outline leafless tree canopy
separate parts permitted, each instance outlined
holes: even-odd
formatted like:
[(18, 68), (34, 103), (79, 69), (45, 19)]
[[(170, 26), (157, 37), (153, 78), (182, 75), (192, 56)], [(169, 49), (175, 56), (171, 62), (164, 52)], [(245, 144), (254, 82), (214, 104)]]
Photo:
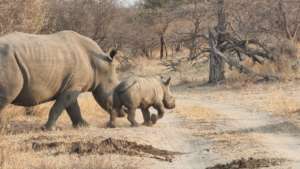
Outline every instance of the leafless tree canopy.
[[(163, 59), (171, 56), (182, 49), (186, 49), (190, 52), (186, 57), (191, 60), (203, 57), (210, 58), (210, 63), (217, 61), (213, 59), (212, 55), (218, 56), (217, 52), (213, 50), (215, 45), (216, 49), (224, 54), (236, 59), (239, 63), (246, 57), (251, 58), (255, 64), (263, 64), (265, 60), (275, 60), (283, 56), (295, 57), (297, 53), (295, 46), (300, 40), (300, 2), (291, 0), (200, 0), (140, 0), (134, 6), (125, 7), (117, 0), (53, 0), (49, 1), (43, 0), (0, 0), (0, 34), (4, 34), (15, 31), (34, 33), (50, 33), (62, 30), (73, 30), (90, 37), (99, 43), (103, 49), (118, 48), (127, 56), (131, 57), (144, 56), (150, 58), (156, 57)], [(219, 81), (225, 78), (220, 73)], [(219, 6), (221, 2), (224, 3), (223, 8)], [(219, 71), (225, 73), (222, 67)]]

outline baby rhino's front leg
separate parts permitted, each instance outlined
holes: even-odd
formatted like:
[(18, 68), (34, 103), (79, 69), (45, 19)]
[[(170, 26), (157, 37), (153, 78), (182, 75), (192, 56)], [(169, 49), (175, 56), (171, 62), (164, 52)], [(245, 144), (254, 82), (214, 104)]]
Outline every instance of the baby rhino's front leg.
[(158, 118), (157, 115), (153, 114), (152, 115), (150, 118), (152, 123), (152, 124), (156, 124), (157, 120), (160, 119), (164, 116), (165, 112), (163, 105), (164, 104), (157, 104), (153, 106), (157, 111), (158, 113)]
[(163, 104), (156, 104), (158, 105), (154, 105), (154, 108), (157, 110), (158, 114), (158, 119), (160, 119), (164, 116), (165, 112), (165, 110)]
[(128, 114), (127, 118), (131, 124), (132, 127), (138, 127), (139, 126), (135, 119), (135, 116), (136, 108), (129, 108), (128, 110)]
[(148, 108), (143, 108), (141, 109), (142, 111), (144, 121), (143, 125), (148, 126), (152, 126), (152, 123), (150, 117), (150, 112)]

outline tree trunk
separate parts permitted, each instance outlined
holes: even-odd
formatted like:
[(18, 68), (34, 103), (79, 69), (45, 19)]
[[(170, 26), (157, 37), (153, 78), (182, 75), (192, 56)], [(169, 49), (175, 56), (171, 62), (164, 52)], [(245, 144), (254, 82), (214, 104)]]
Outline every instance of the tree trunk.
[(143, 49), (143, 51), (144, 55), (148, 58), (150, 58), (150, 54), (149, 49), (148, 50), (145, 46)]
[[(225, 80), (225, 72), (224, 67), (225, 69), (225, 63), (223, 59), (219, 56), (215, 54), (211, 53), (210, 56), (209, 75), (209, 83), (216, 83)], [(226, 20), (224, 4), (224, 0), (218, 0), (218, 24), (216, 27), (217, 37), (217, 49), (220, 43), (221, 45), (223, 42), (223, 35), (226, 30)]]
[(167, 44), (164, 38), (163, 39), (164, 43), (162, 44), (164, 44), (165, 52), (165, 57), (167, 58), (168, 57), (168, 53)]
[(191, 60), (195, 57), (196, 53), (196, 38), (194, 37), (192, 37), (192, 42), (189, 52), (189, 59)]
[(162, 34), (160, 37), (160, 59), (163, 59), (164, 53), (164, 38)]
[(224, 65), (225, 65), (223, 59), (218, 56), (214, 54), (211, 54), (210, 57), (209, 74), (209, 83), (215, 83), (219, 82), (223, 80), (225, 80), (225, 76)]
[(175, 50), (176, 52), (180, 52), (182, 48), (182, 42), (176, 42), (176, 46)]
[(174, 45), (172, 45), (171, 48), (171, 57), (174, 57), (175, 49)]
[(168, 54), (167, 47), (164, 36), (162, 33), (160, 36), (160, 59), (163, 59), (165, 53), (165, 57), (167, 58)]
[(153, 58), (153, 52), (151, 48), (149, 50), (150, 58)]
[(194, 31), (192, 35), (192, 45), (190, 50), (189, 59), (191, 59), (191, 60), (195, 58), (196, 57), (197, 47), (197, 36), (200, 30), (199, 29), (200, 24), (200, 20), (198, 17), (194, 23)]

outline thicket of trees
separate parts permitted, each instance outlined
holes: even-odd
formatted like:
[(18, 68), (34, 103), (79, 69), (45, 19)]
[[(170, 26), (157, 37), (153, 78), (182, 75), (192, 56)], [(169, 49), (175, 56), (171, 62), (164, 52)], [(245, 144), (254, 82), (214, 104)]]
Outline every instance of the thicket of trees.
[(214, 83), (224, 79), (224, 64), (226, 63), (241, 70), (241, 72), (250, 73), (239, 62), (248, 57), (255, 63), (263, 64), (264, 60), (275, 60), (283, 56), (296, 57), (296, 45), (300, 39), (300, 2), (288, 0), (166, 0), (139, 0), (135, 6), (123, 7), (117, 0), (6, 0), (0, 0), (0, 35), (10, 32), (19, 31), (33, 33), (51, 33), (62, 30), (73, 30), (90, 37), (99, 43), (104, 50), (111, 48), (117, 48), (130, 57), (142, 56), (150, 58), (154, 56), (154, 51), (158, 51), (158, 58), (163, 59), (184, 48), (189, 50), (187, 58), (192, 59), (206, 57), (210, 57), (210, 82)]

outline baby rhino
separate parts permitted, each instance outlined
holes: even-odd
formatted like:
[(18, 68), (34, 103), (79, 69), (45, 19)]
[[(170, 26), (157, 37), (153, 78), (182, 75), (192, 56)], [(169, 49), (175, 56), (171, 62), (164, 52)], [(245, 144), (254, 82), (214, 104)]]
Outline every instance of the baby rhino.
[[(141, 109), (143, 114), (144, 122), (143, 124), (149, 126), (156, 123), (157, 119), (162, 118), (165, 112), (164, 108), (171, 109), (175, 108), (175, 99), (172, 95), (169, 88), (171, 78), (166, 79), (168, 80), (163, 80), (163, 78), (149, 77), (132, 77), (120, 83), (115, 89), (113, 95), (113, 110), (110, 115), (110, 120), (107, 127), (115, 127), (115, 120), (117, 116), (122, 116), (122, 109), (123, 105), (127, 110), (126, 111), (128, 115), (127, 117), (132, 126), (139, 126), (135, 119), (135, 113), (137, 108)], [(150, 118), (150, 113), (149, 109), (152, 105), (158, 112), (158, 117), (153, 114)]]

